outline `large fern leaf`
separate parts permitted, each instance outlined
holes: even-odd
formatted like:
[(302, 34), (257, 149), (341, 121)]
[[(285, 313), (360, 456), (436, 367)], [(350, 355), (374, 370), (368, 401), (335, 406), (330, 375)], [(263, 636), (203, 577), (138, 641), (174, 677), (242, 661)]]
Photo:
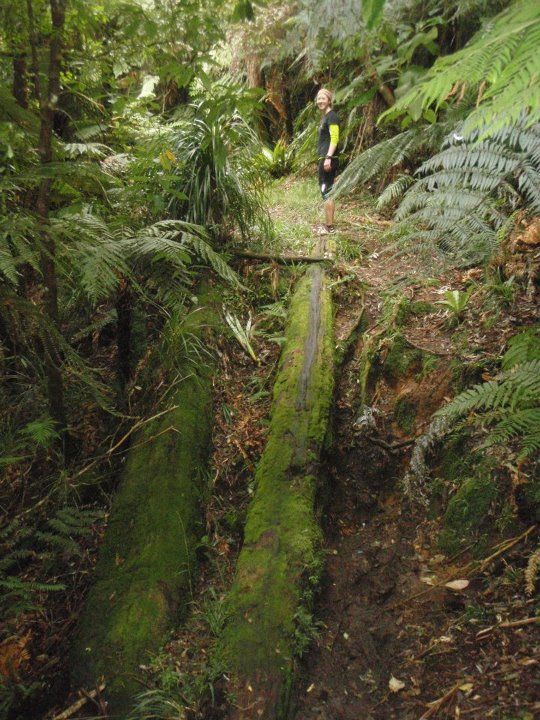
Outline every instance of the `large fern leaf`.
[(508, 442), (512, 438), (518, 438), (520, 447), (520, 457), (526, 457), (540, 448), (540, 340), (535, 329), (517, 335), (509, 342), (509, 346), (502, 361), (503, 372), (493, 380), (478, 384), (462, 392), (447, 405), (435, 414), (439, 417), (452, 420), (474, 412), (476, 422), (491, 428), (486, 445)]
[(457, 261), (467, 263), (483, 260), (495, 247), (500, 239), (500, 230), (506, 227), (509, 216), (516, 207), (528, 207), (534, 212), (540, 212), (540, 125), (526, 127), (522, 117), (520, 125), (501, 129), (487, 140), (479, 141), (477, 132), (464, 138), (457, 129), (447, 137), (440, 152), (422, 164), (416, 174), (416, 181), (407, 190), (396, 214), (397, 228), (405, 237), (420, 237), (435, 243)]
[(455, 53), (438, 59), (420, 83), (398, 101), (383, 117), (396, 117), (409, 109), (413, 112), (421, 112), (431, 106), (440, 107), (443, 102), (459, 95), (464, 86), (479, 87), (478, 108), (467, 117), (465, 130), (469, 132), (478, 128), (484, 137), (490, 136), (502, 127), (514, 125), (524, 111), (526, 115), (526, 124), (531, 125), (540, 119), (540, 85), (538, 81), (540, 74), (540, 4), (534, 0), (520, 0), (501, 12), (476, 34), (467, 46)]

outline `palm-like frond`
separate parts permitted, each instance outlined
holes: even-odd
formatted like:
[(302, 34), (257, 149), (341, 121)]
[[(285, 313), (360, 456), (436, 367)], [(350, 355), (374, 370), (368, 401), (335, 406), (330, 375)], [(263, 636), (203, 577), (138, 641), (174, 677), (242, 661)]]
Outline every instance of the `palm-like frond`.
[(194, 115), (190, 122), (176, 123), (171, 146), (176, 162), (175, 174), (178, 180), (171, 186), (170, 199), (170, 208), (176, 217), (201, 225), (217, 233), (223, 233), (224, 225), (237, 226), (244, 237), (254, 226), (258, 226), (266, 233), (270, 227), (269, 219), (265, 206), (260, 174), (257, 170), (254, 160), (262, 148), (255, 134), (238, 112), (218, 102), (215, 106), (203, 100), (192, 107)]
[[(515, 207), (529, 207), (535, 212), (540, 212), (540, 125), (529, 127), (523, 125), (503, 128), (487, 139), (480, 141), (476, 132), (466, 138), (455, 132), (448, 137), (441, 151), (421, 165), (416, 174), (417, 180), (405, 193), (396, 215), (399, 230), (405, 229), (405, 235), (433, 243), (462, 263), (478, 261), (487, 256), (498, 244), (501, 230), (506, 226), (509, 214)], [(394, 196), (401, 186), (393, 188)]]
[(531, 125), (540, 119), (540, 86), (538, 81), (540, 74), (540, 5), (534, 0), (520, 0), (501, 12), (476, 34), (469, 44), (456, 53), (438, 59), (422, 81), (395, 104), (384, 116), (395, 117), (412, 108), (425, 109), (432, 105), (439, 108), (445, 100), (459, 95), (464, 86), (480, 87), (478, 107), (466, 120), (465, 132), (480, 129), (484, 136), (489, 136), (501, 128), (515, 124), (525, 111), (526, 117), (525, 125)]
[(334, 192), (337, 197), (345, 194), (374, 178), (382, 181), (392, 168), (397, 167), (408, 161), (414, 162), (421, 154), (438, 149), (442, 141), (449, 131), (451, 127), (449, 123), (436, 123), (428, 126), (416, 126), (394, 136), (386, 139), (362, 152), (352, 160), (341, 175), (336, 183)]
[(503, 371), (497, 378), (474, 386), (461, 393), (447, 405), (435, 414), (439, 417), (453, 420), (473, 412), (478, 423), (492, 428), (486, 444), (491, 445), (507, 441), (514, 437), (518, 438), (521, 449), (520, 457), (525, 457), (540, 448), (540, 339), (535, 329), (516, 336), (512, 339), (502, 361)]

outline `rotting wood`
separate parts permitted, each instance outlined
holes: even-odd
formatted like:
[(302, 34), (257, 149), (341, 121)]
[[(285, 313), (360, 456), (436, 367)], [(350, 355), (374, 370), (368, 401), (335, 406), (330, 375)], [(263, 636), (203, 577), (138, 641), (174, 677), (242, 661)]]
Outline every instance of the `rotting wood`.
[(319, 263), (332, 263), (332, 258), (321, 256), (322, 255), (307, 256), (303, 255), (289, 256), (254, 252), (245, 250), (233, 249), (229, 249), (227, 251), (236, 257), (248, 259), (265, 261), (269, 262), (273, 262), (284, 265), (299, 263), (306, 263), (310, 264)]
[[(162, 646), (170, 632), (187, 611), (197, 567), (196, 549), (203, 532), (202, 505), (206, 490), (203, 470), (209, 456), (212, 419), (212, 377), (214, 365), (208, 356), (200, 363), (182, 365), (180, 348), (170, 348), (164, 358), (160, 356), (160, 369), (173, 379), (181, 372), (183, 379), (178, 385), (171, 400), (173, 407), (157, 413), (150, 422), (142, 423), (134, 435), (119, 490), (115, 498), (95, 572), (95, 578), (78, 624), (71, 653), (72, 681), (77, 686), (92, 686), (103, 678), (107, 684), (106, 695), (110, 715), (120, 719), (128, 717), (142, 686), (138, 680), (141, 665)], [(203, 339), (215, 321), (207, 293), (201, 296), (201, 309), (182, 320), (182, 330)]]
[(84, 693), (84, 695), (59, 714), (54, 716), (53, 720), (67, 720), (70, 718), (89, 702), (95, 699), (106, 687), (105, 683), (101, 683), (98, 688)]
[(363, 302), (362, 303), (361, 309), (346, 337), (339, 341), (336, 346), (336, 354), (335, 363), (338, 368), (344, 363), (348, 356), (351, 349), (360, 336), (364, 332), (366, 323), (365, 306)]
[(333, 391), (333, 342), (331, 297), (324, 273), (320, 266), (312, 266), (300, 281), (291, 303), (285, 344), (274, 389), (274, 401), (268, 441), (255, 475), (256, 489), (247, 517), (244, 542), (228, 604), (230, 613), (220, 648), (232, 673), (237, 701), (230, 714), (235, 720), (276, 719), (286, 717), (294, 668), (296, 616), (307, 586), (306, 577), (317, 575), (318, 560), (316, 549), (321, 535), (314, 514), (314, 506), (318, 460), (326, 433)]

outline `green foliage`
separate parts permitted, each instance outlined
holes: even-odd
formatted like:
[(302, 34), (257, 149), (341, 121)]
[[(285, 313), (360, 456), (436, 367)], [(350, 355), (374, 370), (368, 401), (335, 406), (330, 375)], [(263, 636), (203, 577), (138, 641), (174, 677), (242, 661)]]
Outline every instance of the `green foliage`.
[(507, 443), (516, 438), (520, 449), (519, 458), (525, 458), (540, 450), (540, 337), (537, 330), (531, 330), (512, 339), (502, 361), (502, 372), (494, 379), (474, 386), (461, 393), (437, 413), (438, 416), (453, 419), (474, 413), (471, 418), (474, 423), (490, 429), (485, 446)]
[[(375, 178), (381, 183), (393, 168), (398, 167), (409, 161), (416, 161), (419, 156), (432, 152), (438, 148), (450, 128), (448, 124), (437, 123), (429, 126), (416, 126), (382, 141), (359, 154), (351, 161), (339, 178), (335, 185), (334, 194), (338, 197), (350, 192), (362, 185)], [(390, 198), (394, 200), (397, 196), (395, 189), (390, 192)], [(409, 179), (400, 186), (403, 190), (410, 183)], [(380, 202), (380, 206), (387, 203), (388, 195)]]
[[(5, 525), (0, 531), (0, 545), (2, 549), (2, 559), (0, 563), (0, 586), (3, 590), (0, 605), (0, 617), (3, 622), (42, 607), (48, 593), (66, 591), (65, 584), (57, 582), (56, 575), (76, 559), (83, 556), (82, 542), (91, 534), (93, 525), (103, 516), (102, 512), (91, 509), (82, 509), (72, 506), (66, 506), (56, 510), (49, 519), (42, 521), (39, 517), (13, 520)], [(23, 567), (31, 567), (31, 572), (22, 577), (20, 572)]]
[(512, 219), (512, 210), (517, 206), (525, 206), (538, 213), (540, 207), (540, 124), (528, 128), (522, 123), (516, 126), (502, 128), (483, 141), (479, 141), (476, 133), (464, 138), (455, 132), (447, 138), (441, 151), (422, 164), (416, 173), (417, 179), (407, 190), (396, 214), (397, 230), (404, 229), (406, 236), (437, 246), (458, 262), (475, 262), (486, 258), (498, 246)]
[(540, 9), (536, 0), (519, 0), (510, 5), (479, 31), (467, 46), (455, 53), (438, 59), (419, 84), (403, 97), (386, 113), (386, 117), (395, 117), (407, 110), (415, 120), (419, 118), (424, 110), (434, 105), (438, 109), (446, 101), (459, 96), (467, 85), (480, 86), (477, 109), (470, 114), (465, 123), (465, 133), (480, 129), (482, 137), (490, 136), (503, 128), (513, 126), (525, 112), (527, 127), (540, 120), (540, 98), (537, 79), (540, 71), (540, 61), (538, 50), (540, 43)]
[(458, 322), (462, 319), (465, 310), (472, 292), (472, 288), (464, 292), (457, 290), (452, 291), (450, 290), (445, 292), (443, 300), (436, 303), (443, 306), (453, 313), (453, 315)]
[(254, 328), (251, 316), (249, 316), (245, 328), (236, 316), (226, 311), (225, 311), (224, 315), (226, 323), (230, 328), (234, 336), (245, 351), (258, 366), (260, 361), (255, 352), (252, 345), (252, 342), (254, 334)]
[[(264, 189), (255, 158), (260, 152), (260, 142), (238, 109), (238, 102), (242, 95), (241, 89), (225, 84), (222, 89), (218, 86), (207, 97), (192, 105), (190, 118), (174, 124), (171, 145), (175, 166), (174, 174), (176, 178), (171, 188), (179, 192), (171, 194), (169, 207), (175, 216), (190, 222), (202, 225), (219, 237), (226, 236), (228, 229), (238, 228), (243, 238), (255, 230), (264, 235), (269, 232), (269, 222), (264, 203)], [(256, 97), (248, 95), (243, 100), (253, 107)]]
[(291, 172), (293, 165), (293, 150), (286, 144), (284, 140), (280, 139), (276, 144), (273, 149), (267, 147), (263, 147), (260, 157), (259, 163), (261, 170), (268, 172), (272, 177), (279, 178)]

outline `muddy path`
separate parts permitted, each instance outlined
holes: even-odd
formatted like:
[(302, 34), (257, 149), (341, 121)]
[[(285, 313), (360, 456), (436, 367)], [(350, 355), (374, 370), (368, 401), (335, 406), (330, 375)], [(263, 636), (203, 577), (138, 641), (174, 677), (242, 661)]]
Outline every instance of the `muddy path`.
[(418, 563), (411, 550), (416, 524), (404, 507), (396, 483), (402, 461), (400, 457), (392, 454), (355, 432), (358, 410), (354, 391), (357, 363), (354, 357), (346, 366), (339, 382), (334, 420), (335, 441), (326, 461), (327, 488), (322, 519), (325, 536), (326, 566), (316, 613), (319, 625), (318, 638), (302, 663), (298, 691), (297, 719), (312, 720), (375, 718), (395, 717), (382, 704), (387, 698), (388, 683), (400, 661), (402, 646), (399, 638), (403, 620), (398, 608), (394, 607), (396, 600), (411, 593), (414, 587)]
[[(454, 488), (446, 481), (440, 499), (423, 506), (404, 491), (403, 477), (409, 465), (413, 440), (425, 433), (434, 412), (454, 394), (456, 377), (467, 377), (467, 358), (497, 352), (513, 329), (508, 321), (478, 330), (483, 308), (475, 306), (476, 319), (461, 329), (459, 342), (436, 310), (441, 291), (461, 284), (466, 274), (446, 269), (433, 278), (433, 269), (423, 268), (414, 254), (381, 258), (373, 227), (358, 233), (356, 219), (350, 215), (340, 241), (347, 248), (347, 235), (362, 246), (361, 257), (336, 263), (335, 275), (338, 336), (344, 336), (364, 309), (364, 330), (352, 346), (337, 378), (333, 417), (333, 442), (326, 459), (319, 498), (325, 563), (320, 592), (314, 610), (316, 637), (298, 665), (295, 720), (426, 720), (431, 717), (512, 720), (532, 720), (540, 710), (538, 685), (535, 678), (540, 658), (539, 633), (534, 620), (536, 601), (524, 593), (523, 576), (529, 554), (534, 551), (537, 528), (515, 509), (515, 525), (505, 533), (518, 538), (508, 550), (496, 534), (453, 552), (442, 552), (439, 542), (444, 515)], [(430, 475), (448, 477), (452, 462), (458, 468), (455, 483), (461, 482), (468, 459), (452, 453), (450, 444), (430, 459)], [(360, 382), (366, 363), (366, 346), (387, 322), (371, 364), (364, 397)], [(469, 573), (474, 558), (495, 555), (495, 561), (483, 564), (481, 572)], [(454, 578), (467, 578), (463, 592), (445, 587)], [(505, 632), (492, 629), (504, 621), (516, 622), (516, 630)], [(523, 301), (524, 318), (529, 310)]]

